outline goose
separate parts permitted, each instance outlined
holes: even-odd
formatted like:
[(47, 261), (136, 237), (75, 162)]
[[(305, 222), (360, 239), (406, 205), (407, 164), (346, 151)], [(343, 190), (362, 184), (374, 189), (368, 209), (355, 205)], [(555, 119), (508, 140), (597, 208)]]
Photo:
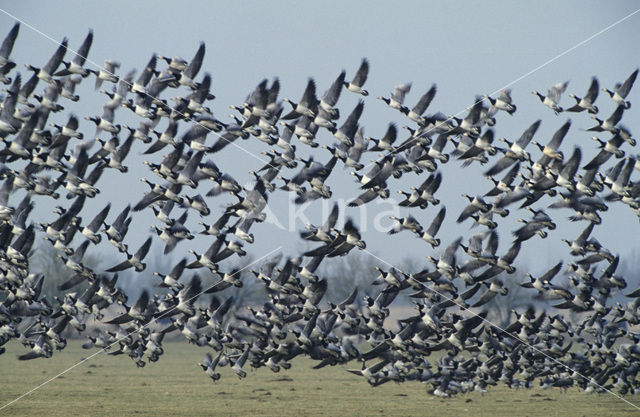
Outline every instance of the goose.
[(568, 241), (567, 239), (560, 239), (564, 242), (569, 246), (572, 255), (582, 255), (586, 254), (587, 250), (587, 240), (593, 229), (595, 225), (592, 221), (580, 234), (576, 239), (572, 241)]
[(82, 77), (76, 74), (70, 76), (64, 77), (61, 81), (62, 88), (60, 94), (63, 97), (75, 102), (79, 101), (80, 97), (79, 95), (75, 93), (76, 86), (82, 81)]
[(352, 219), (348, 218), (341, 232), (332, 227), (331, 230), (336, 233), (336, 237), (330, 242), (313, 250), (305, 252), (305, 256), (313, 256), (311, 257), (326, 255), (329, 257), (342, 256), (347, 254), (354, 246), (362, 249), (366, 249), (366, 243), (361, 238), (360, 232), (354, 224)]
[(408, 230), (417, 234), (422, 234), (422, 227), (420, 224), (413, 216), (409, 215), (409, 216), (401, 218), (394, 216), (388, 217), (395, 222), (394, 223), (388, 232), (390, 234), (394, 234), (398, 233), (403, 230)]
[(93, 31), (90, 29), (82, 44), (70, 62), (62, 61), (65, 67), (65, 69), (59, 71), (54, 74), (56, 76), (64, 76), (74, 74), (80, 75), (84, 78), (88, 76), (90, 72), (83, 67), (86, 61), (93, 39)]
[(470, 216), (474, 221), (473, 228), (477, 225), (482, 225), (487, 227), (492, 230), (497, 227), (497, 223), (493, 219), (493, 212), (491, 211), (486, 212), (488, 213), (472, 214)]
[(206, 353), (203, 362), (199, 364), (205, 372), (214, 382), (217, 381), (221, 378), (221, 374), (215, 371), (216, 368), (224, 352), (220, 351), (214, 360), (210, 353)]
[(504, 156), (489, 169), (484, 174), (488, 176), (492, 176), (507, 168), (517, 161), (525, 161), (530, 160), (530, 156), (524, 149), (529, 143), (537, 131), (542, 121), (539, 119), (527, 128), (516, 142), (511, 144), (506, 139), (502, 138), (500, 140), (508, 144), (509, 148), (504, 152)]
[(71, 138), (71, 137), (79, 139), (83, 139), (83, 134), (77, 130), (79, 126), (79, 124), (77, 116), (73, 114), (70, 114), (67, 123), (63, 126), (54, 123), (50, 123), (50, 126), (55, 128), (59, 130), (60, 135)]
[(15, 155), (30, 159), (32, 156), (32, 151), (30, 147), (30, 138), (36, 126), (42, 115), (43, 110), (39, 108), (37, 111), (32, 114), (27, 122), (25, 122), (15, 138), (9, 142), (5, 142), (6, 148), (0, 151), (0, 155)]
[[(317, 142), (313, 142), (320, 126), (315, 124), (313, 119), (307, 116), (303, 116), (298, 118), (296, 122), (293, 126), (292, 133), (296, 135), (301, 142), (313, 148), (317, 147), (319, 146)], [(286, 125), (290, 129), (292, 128), (291, 125)], [(334, 127), (330, 128), (334, 130)]]
[(104, 106), (103, 109), (103, 113), (101, 117), (93, 116), (95, 117), (90, 117), (86, 116), (84, 120), (92, 121), (96, 126), (96, 131), (95, 136), (97, 137), (103, 130), (110, 133), (114, 134), (118, 134), (121, 129), (121, 125), (113, 123), (114, 119), (114, 109)]
[(339, 216), (339, 208), (337, 202), (333, 206), (329, 215), (321, 227), (316, 227), (311, 224), (305, 226), (306, 230), (301, 232), (300, 233), (300, 237), (305, 240), (312, 241), (322, 241), (328, 243), (332, 241), (334, 237), (331, 234), (331, 229), (334, 228)]
[(285, 97), (282, 101), (289, 103), (292, 107), (292, 111), (282, 117), (283, 120), (288, 120), (300, 117), (301, 116), (307, 116), (311, 118), (315, 118), (319, 102), (316, 96), (316, 86), (315, 81), (311, 78), (309, 78), (304, 92), (302, 97), (298, 103), (296, 103)]
[(356, 106), (347, 118), (340, 128), (333, 132), (333, 135), (342, 143), (348, 146), (354, 146), (354, 137), (358, 129), (358, 121), (363, 111), (364, 105), (364, 101), (360, 100)]
[(612, 91), (603, 87), (602, 91), (607, 93), (612, 99), (615, 103), (624, 107), (625, 110), (631, 107), (631, 103), (625, 100), (631, 89), (633, 85), (638, 74), (638, 68), (621, 84), (617, 83), (613, 91)]
[(456, 264), (456, 258), (455, 254), (459, 246), (462, 239), (463, 238), (459, 237), (451, 243), (447, 247), (438, 260), (430, 256), (426, 258), (435, 265), (437, 274), (442, 275), (448, 277), (453, 277), (458, 269), (458, 267)]
[(487, 288), (486, 292), (471, 306), (473, 307), (479, 307), (486, 304), (498, 295), (508, 295), (508, 288), (503, 285), (502, 281), (496, 279), (489, 284), (482, 282)]
[(16, 22), (11, 29), (7, 35), (4, 39), (0, 48), (0, 81), (6, 85), (11, 84), (12, 80), (8, 77), (6, 77), (6, 74), (17, 65), (17, 64), (9, 59), (16, 39), (19, 33), (20, 23)]
[(460, 215), (456, 221), (460, 223), (478, 211), (485, 213), (489, 212), (491, 206), (487, 203), (479, 196), (473, 197), (466, 194), (461, 195), (469, 200), (470, 204), (465, 207)]
[(89, 224), (82, 228), (81, 233), (94, 244), (98, 244), (101, 240), (101, 235), (97, 232), (103, 224), (108, 214), (111, 207), (111, 203), (108, 203), (94, 218)]
[(221, 291), (232, 286), (239, 288), (243, 287), (243, 284), (241, 280), (242, 276), (240, 269), (235, 269), (230, 272), (222, 274), (218, 273), (221, 277), (220, 281), (215, 284), (204, 291), (204, 293), (208, 294), (216, 292)]
[(175, 139), (178, 127), (178, 123), (175, 121), (170, 121), (167, 127), (164, 132), (160, 133), (154, 130), (152, 131), (157, 137), (157, 141), (152, 144), (143, 154), (152, 154), (162, 149), (168, 145), (176, 146), (177, 144)]
[(199, 212), (201, 216), (208, 216), (211, 212), (210, 208), (207, 205), (203, 197), (199, 194), (192, 197), (184, 194), (184, 202), (183, 207), (192, 208)]
[(156, 72), (157, 54), (153, 53), (151, 57), (147, 63), (145, 67), (141, 72), (138, 77), (133, 83), (128, 86), (130, 91), (139, 95), (143, 97), (147, 95), (147, 87), (152, 77)]
[(34, 94), (32, 95), (40, 104), (40, 106), (51, 111), (55, 113), (64, 110), (63, 106), (57, 103), (60, 93), (62, 89), (62, 82), (58, 80), (54, 80), (51, 84), (47, 85), (43, 94), (43, 95)]
[(561, 151), (558, 150), (563, 140), (571, 126), (571, 120), (566, 120), (568, 121), (559, 128), (554, 134), (548, 144), (543, 146), (536, 142), (537, 141), (532, 141), (533, 144), (537, 146), (542, 151), (543, 155), (547, 156), (552, 159), (561, 160), (563, 159), (563, 155)]
[(184, 226), (183, 222), (186, 221), (186, 216), (184, 215), (168, 228), (166, 227), (159, 228), (153, 225), (152, 228), (155, 232), (166, 244), (163, 253), (167, 254), (171, 252), (182, 239), (191, 240), (195, 238), (188, 229)]
[[(473, 160), (478, 160), (481, 162), (489, 162), (484, 155), (485, 151), (488, 155), (492, 156), (497, 153), (497, 149), (492, 145), (494, 137), (494, 131), (491, 129), (487, 129), (483, 134), (479, 136), (474, 140), (469, 148), (461, 152), (458, 156), (458, 160), (464, 160), (463, 167), (466, 167)], [(461, 143), (466, 137), (468, 136), (462, 136)]]
[(107, 235), (110, 243), (117, 247), (120, 252), (126, 253), (127, 249), (126, 245), (122, 243), (123, 239), (127, 232), (132, 219), (133, 218), (129, 217), (130, 205), (127, 205), (122, 211), (111, 225), (104, 224), (103, 232)]
[(110, 91), (104, 90), (100, 90), (100, 92), (107, 95), (110, 99), (107, 103), (104, 104), (104, 107), (108, 107), (115, 110), (115, 109), (120, 108), (125, 101), (128, 94), (133, 81), (133, 77), (135, 76), (135, 70), (131, 70), (122, 78), (116, 79), (116, 84)]
[(424, 231), (418, 232), (414, 232), (420, 238), (428, 243), (434, 248), (438, 247), (442, 241), (440, 239), (435, 237), (439, 230), (446, 214), (446, 208), (442, 207), (432, 221), (429, 227)]
[[(442, 182), (442, 175), (439, 171), (432, 174), (418, 187), (411, 187), (411, 191), (419, 193), (419, 202), (423, 201), (430, 204), (437, 205), (441, 202), (436, 198), (435, 199), (435, 194), (438, 190)], [(399, 204), (402, 205), (402, 202)]]
[(87, 267), (82, 263), (82, 259), (90, 242), (86, 240), (76, 248), (70, 256), (66, 257), (64, 255), (60, 254), (57, 255), (64, 263), (67, 267), (75, 272), (80, 275), (88, 277), (92, 279), (95, 275), (91, 269)]
[(28, 70), (33, 71), (37, 75), (38, 79), (42, 80), (49, 84), (54, 84), (55, 80), (53, 78), (54, 74), (61, 63), (67, 50), (68, 41), (66, 37), (65, 37), (49, 60), (42, 68), (38, 68), (27, 64), (25, 65)]
[(515, 188), (511, 185), (520, 171), (520, 164), (519, 162), (514, 165), (500, 181), (495, 180), (493, 177), (489, 176), (489, 179), (494, 183), (494, 187), (491, 190), (484, 194), (484, 196), (497, 196), (503, 193), (507, 193), (514, 190), (512, 189)]
[(325, 93), (320, 101), (319, 106), (319, 110), (326, 112), (330, 119), (335, 119), (339, 117), (339, 110), (335, 106), (341, 94), (342, 89), (345, 84), (346, 71), (343, 70), (334, 81), (329, 88)]
[(149, 293), (144, 289), (136, 302), (133, 306), (129, 307), (124, 305), (127, 310), (126, 312), (108, 321), (103, 322), (106, 324), (121, 324), (136, 320), (143, 322), (147, 321), (146, 320), (147, 314), (146, 314), (149, 309)]
[(546, 106), (553, 110), (556, 115), (564, 110), (559, 106), (559, 102), (562, 94), (566, 89), (568, 85), (568, 81), (555, 84), (549, 89), (546, 96), (535, 90), (531, 93), (537, 95), (541, 102)]
[(406, 95), (411, 89), (411, 83), (407, 83), (394, 87), (394, 90), (388, 98), (387, 97), (379, 96), (378, 99), (384, 101), (388, 106), (401, 112), (405, 114), (409, 114), (409, 109), (403, 105), (404, 99)]
[(106, 167), (116, 169), (122, 173), (128, 172), (128, 167), (123, 165), (123, 161), (128, 155), (134, 140), (134, 135), (131, 133), (125, 141), (117, 148), (116, 152), (112, 154), (112, 156), (103, 158), (105, 168)]
[(523, 219), (518, 219), (518, 221), (525, 224), (525, 225), (511, 232), (516, 237), (516, 241), (521, 242), (527, 240), (536, 235), (540, 235), (542, 239), (547, 237), (547, 233), (543, 230), (544, 226), (540, 223), (533, 221), (527, 221)]
[(156, 271), (152, 275), (157, 276), (163, 280), (160, 284), (161, 287), (175, 288), (180, 289), (184, 288), (184, 284), (178, 282), (185, 268), (186, 264), (186, 258), (183, 258), (176, 264), (168, 274), (164, 275)]
[(411, 120), (421, 125), (426, 124), (426, 119), (422, 116), (430, 104), (433, 100), (437, 91), (437, 87), (436, 84), (432, 84), (431, 88), (423, 95), (412, 109), (407, 113), (407, 117)]
[(592, 137), (593, 140), (599, 143), (601, 150), (590, 162), (582, 168), (586, 170), (596, 169), (603, 164), (613, 155), (617, 158), (622, 158), (625, 154), (623, 150), (619, 149), (624, 141), (620, 134), (618, 132), (609, 140), (605, 142), (596, 137)]
[(193, 250), (188, 251), (196, 257), (196, 260), (186, 265), (187, 270), (188, 269), (200, 268), (204, 267), (208, 268), (212, 273), (217, 273), (218, 267), (215, 261), (216, 255), (221, 251), (222, 245), (225, 241), (226, 235), (219, 235), (215, 241), (210, 245), (206, 252), (200, 255)]
[(127, 258), (126, 260), (106, 270), (106, 272), (117, 272), (125, 270), (132, 267), (137, 271), (135, 272), (140, 272), (146, 269), (146, 264), (142, 262), (146, 256), (150, 248), (152, 241), (150, 236), (145, 241), (133, 255), (129, 255), (126, 251)]
[(426, 152), (426, 156), (439, 161), (442, 163), (447, 163), (449, 159), (449, 155), (443, 152), (444, 148), (448, 142), (447, 138), (448, 136), (444, 134), (440, 134), (432, 146), (428, 147)]
[(501, 89), (498, 98), (493, 98), (486, 94), (482, 96), (491, 102), (491, 106), (498, 110), (502, 110), (512, 115), (514, 114), (517, 108), (512, 102), (511, 93), (511, 89)]
[(495, 262), (495, 266), (505, 271), (509, 274), (513, 274), (517, 269), (512, 265), (515, 259), (520, 251), (521, 247), (521, 241), (514, 241), (509, 249), (505, 255), (497, 258)]
[(376, 186), (362, 193), (357, 197), (349, 202), (346, 206), (353, 207), (357, 207), (367, 203), (379, 197), (383, 199), (387, 199), (390, 195), (390, 191), (388, 188), (384, 188)]
[(21, 124), (20, 120), (16, 119), (14, 115), (21, 85), (21, 77), (19, 73), (15, 77), (11, 86), (7, 91), (8, 93), (2, 102), (2, 107), (0, 110), (0, 134), (3, 138), (7, 135), (16, 133), (20, 128)]
[(630, 191), (628, 188), (629, 180), (634, 168), (635, 163), (636, 163), (635, 159), (628, 157), (624, 159), (627, 161), (614, 180), (611, 184), (610, 188), (612, 192), (615, 196), (610, 196), (610, 199), (616, 196), (620, 197), (630, 197)]
[(146, 93), (143, 95), (138, 95), (135, 100), (135, 102), (131, 99), (122, 101), (121, 106), (127, 108), (131, 110), (137, 115), (144, 118), (153, 119), (157, 117), (156, 113), (156, 109), (152, 105), (152, 96)]
[(249, 243), (254, 243), (254, 235), (248, 232), (251, 227), (256, 220), (252, 218), (245, 218), (240, 220), (233, 226), (228, 229), (228, 232), (233, 234), (237, 237)]
[(105, 59), (102, 67), (98, 71), (91, 69), (87, 69), (88, 72), (93, 73), (96, 77), (94, 88), (95, 90), (99, 90), (103, 82), (105, 81), (113, 83), (117, 83), (119, 79), (115, 73), (121, 64), (117, 61), (109, 59)]
[(368, 96), (368, 92), (362, 88), (367, 79), (369, 70), (369, 61), (365, 58), (363, 58), (360, 66), (351, 82), (345, 82), (344, 85), (349, 91), (366, 96)]
[(27, 353), (18, 356), (18, 360), (29, 360), (39, 358), (50, 358), (53, 353), (53, 348), (45, 335), (40, 335), (37, 340), (30, 345), (31, 350)]
[(614, 134), (618, 133), (616, 126), (621, 119), (623, 113), (625, 109), (623, 105), (619, 105), (616, 109), (611, 115), (610, 117), (605, 120), (600, 119), (595, 116), (591, 116), (598, 124), (586, 130), (588, 131), (598, 131), (596, 132), (608, 131)]
[(204, 42), (201, 42), (198, 49), (195, 54), (193, 58), (186, 67), (180, 74), (178, 81), (180, 85), (186, 86), (194, 90), (198, 89), (198, 85), (194, 82), (195, 78), (201, 67), (206, 49)]
[(373, 151), (382, 151), (393, 152), (395, 148), (394, 149), (393, 143), (395, 142), (397, 135), (397, 128), (395, 123), (389, 123), (387, 130), (385, 134), (382, 138), (378, 139), (374, 139), (370, 137), (366, 137), (365, 139), (370, 142), (372, 142), (375, 144), (368, 150)]
[(483, 109), (483, 100), (481, 96), (476, 96), (473, 106), (468, 109), (468, 113), (462, 120), (454, 116), (450, 116), (450, 120), (454, 121), (459, 124), (448, 133), (451, 134), (462, 134), (473, 138), (479, 136), (482, 121), (481, 117)]
[(574, 178), (580, 163), (582, 153), (580, 147), (575, 147), (574, 151), (572, 155), (567, 162), (563, 165), (562, 169), (557, 177), (555, 181), (558, 186), (565, 188), (570, 191), (574, 191), (576, 187)]
[(196, 90), (194, 91), (185, 98), (185, 101), (187, 101), (187, 110), (197, 113), (211, 113), (209, 108), (203, 106), (204, 101), (213, 97), (210, 92), (211, 84), (211, 76), (209, 73), (205, 73), (203, 79), (199, 84)]
[(599, 92), (599, 85), (598, 81), (596, 77), (592, 77), (591, 83), (589, 87), (587, 92), (583, 98), (578, 97), (573, 94), (570, 94), (570, 97), (576, 101), (576, 104), (570, 108), (566, 109), (566, 111), (571, 112), (581, 112), (585, 110), (591, 114), (597, 114), (599, 109), (594, 104)]

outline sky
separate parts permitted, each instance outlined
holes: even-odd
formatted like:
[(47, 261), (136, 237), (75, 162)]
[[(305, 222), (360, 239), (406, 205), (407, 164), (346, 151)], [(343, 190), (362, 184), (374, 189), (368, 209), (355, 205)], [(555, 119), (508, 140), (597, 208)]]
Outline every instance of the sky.
[[(152, 53), (191, 58), (203, 40), (207, 49), (199, 80), (206, 71), (212, 75), (213, 113), (218, 119), (229, 122), (230, 105), (239, 105), (263, 78), (281, 80), (280, 98), (300, 99), (308, 78), (314, 77), (321, 95), (343, 68), (351, 79), (363, 57), (369, 58), (371, 70), (365, 88), (370, 92), (361, 121), (366, 136), (381, 137), (390, 121), (402, 126), (410, 123), (374, 97), (388, 94), (396, 85), (413, 82), (405, 103), (411, 107), (434, 82), (439, 90), (427, 113), (463, 114), (478, 94), (492, 94), (509, 85), (517, 111), (513, 116), (503, 113), (497, 115), (496, 136), (515, 140), (534, 120), (543, 119), (535, 139), (544, 144), (569, 117), (574, 122), (561, 148), (567, 154), (578, 144), (583, 150), (583, 164), (597, 153), (591, 132), (583, 131), (595, 123), (586, 113), (555, 115), (530, 92), (535, 89), (544, 93), (552, 84), (569, 80), (568, 90), (560, 102), (565, 107), (572, 105), (569, 93), (583, 96), (593, 75), (608, 89), (625, 78), (639, 66), (640, 13), (606, 30), (611, 25), (638, 10), (635, 2), (479, 2), (330, 2), (190, 2), (186, 5), (162, 0), (151, 3), (115, 1), (91, 3), (82, 1), (59, 3), (22, 1), (0, 3), (0, 36), (9, 31), (16, 18), (23, 22), (12, 56), (25, 78), (25, 62), (38, 66), (46, 62), (64, 36), (69, 37), (69, 48), (77, 49), (90, 28), (94, 30), (94, 42), (88, 56), (91, 62), (100, 64), (107, 58), (122, 62), (119, 74), (144, 67)], [(440, 232), (443, 247), (433, 250), (407, 231), (393, 237), (375, 230), (374, 219), (389, 226), (388, 213), (409, 214), (389, 201), (369, 203), (365, 219), (359, 209), (345, 210), (363, 228), (367, 249), (393, 265), (407, 258), (426, 260), (427, 255), (439, 255), (445, 246), (459, 236), (468, 237), (480, 229), (469, 229), (470, 223), (456, 224), (455, 219), (466, 203), (460, 194), (483, 195), (492, 185), (481, 173), (488, 167), (471, 166), (463, 169), (456, 160), (440, 166), (444, 179), (437, 196), (449, 212)], [(288, 195), (281, 191), (270, 195), (269, 208), (283, 229), (269, 221), (252, 228), (257, 240), (248, 250), (256, 259), (281, 245), (287, 255), (296, 256), (303, 249), (315, 247), (297, 238), (307, 219), (318, 226), (323, 222), (322, 201), (313, 202), (293, 224)], [(87, 205), (88, 219), (110, 201), (113, 206), (109, 221), (128, 203), (135, 204), (147, 187), (138, 179), (159, 180), (140, 162), (146, 159), (158, 162), (163, 152), (147, 158), (139, 154), (147, 147), (137, 142), (125, 163), (131, 168), (125, 176), (109, 172), (98, 182), (102, 193)], [(574, 239), (587, 224), (567, 222), (568, 210), (546, 210), (560, 224), (544, 241), (537, 237), (525, 243), (519, 261), (529, 265), (533, 273), (541, 273), (560, 259), (571, 259), (560, 238)], [(603, 224), (592, 233), (604, 246), (624, 257), (638, 252), (637, 219), (627, 207), (620, 204), (603, 214)], [(249, 171), (263, 165), (257, 158), (270, 147), (252, 138), (213, 155), (213, 161), (243, 184), (250, 185)], [(61, 99), (66, 111), (52, 117), (51, 121), (65, 121), (69, 111), (82, 116), (99, 115), (107, 97), (93, 90), (93, 79), (88, 79), (76, 91), (82, 98), (78, 104)], [(348, 201), (360, 192), (348, 170), (338, 164), (327, 182), (335, 200)], [(136, 214), (126, 242), (135, 249), (148, 237), (150, 225), (157, 223), (149, 210)], [(501, 241), (498, 253), (506, 253), (519, 217), (530, 217), (513, 206), (509, 218), (498, 219)], [(622, 123), (636, 133), (639, 129), (640, 86), (635, 86), (628, 98), (634, 105), (624, 115)], [(421, 184), (428, 174), (408, 174), (390, 185), (392, 197), (399, 198), (397, 191)], [(231, 199), (221, 198), (209, 201), (214, 213), (204, 220), (190, 213), (188, 226), (198, 231), (197, 221), (213, 222)], [(191, 248), (205, 249), (211, 241), (200, 236), (192, 242), (179, 244), (171, 256), (177, 261)], [(343, 90), (338, 106), (343, 115), (349, 113), (361, 97)], [(431, 206), (424, 210), (410, 210), (426, 229), (439, 209)], [(605, 118), (615, 109), (615, 104), (602, 92), (596, 102)], [(39, 208), (32, 214), (52, 221), (54, 217), (44, 198), (35, 198)], [(116, 112), (116, 121), (136, 126), (139, 120), (125, 108)], [(113, 247), (102, 246), (88, 251), (103, 258), (118, 259)], [(336, 141), (325, 131), (317, 138), (320, 144), (329, 145)], [(330, 155), (318, 148), (312, 154), (325, 163)], [(80, 130), (92, 135), (95, 128), (84, 120)], [(362, 157), (365, 165), (379, 156), (369, 152)], [(300, 155), (310, 155), (309, 149), (299, 143)], [(533, 207), (544, 208), (554, 200), (547, 199)], [(288, 178), (296, 173), (296, 169), (281, 173)], [(176, 95), (176, 90), (168, 90), (162, 97)], [(202, 186), (197, 191), (204, 195), (208, 189)], [(161, 131), (168, 122), (164, 121), (156, 128)], [(530, 146), (534, 158), (540, 154)], [(638, 153), (624, 145), (629, 154)], [(154, 242), (153, 251), (162, 249)], [(208, 144), (216, 138), (209, 134)]]

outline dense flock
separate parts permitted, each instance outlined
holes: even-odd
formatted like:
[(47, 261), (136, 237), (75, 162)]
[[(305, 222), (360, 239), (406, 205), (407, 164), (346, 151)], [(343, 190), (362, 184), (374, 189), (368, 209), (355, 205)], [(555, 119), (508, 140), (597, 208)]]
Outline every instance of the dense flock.
[[(517, 140), (497, 139), (498, 121), (519, 111), (506, 88), (495, 96), (477, 96), (462, 119), (433, 110), (431, 104), (438, 91), (435, 84), (411, 107), (404, 100), (413, 85), (398, 85), (384, 101), (407, 125), (405, 134), (392, 122), (380, 138), (365, 137), (360, 119), (375, 99), (365, 90), (370, 63), (364, 58), (355, 72), (341, 71), (331, 85), (319, 90), (311, 77), (299, 100), (279, 97), (279, 79), (263, 80), (235, 107), (232, 121), (215, 118), (211, 75), (201, 68), (207, 47), (201, 43), (191, 60), (152, 54), (143, 71), (126, 71), (117, 60), (106, 60), (100, 69), (88, 64), (93, 37), (91, 30), (75, 52), (65, 37), (44, 65), (11, 61), (13, 46), (21, 47), (17, 22), (0, 46), (0, 80), (7, 86), (1, 99), (0, 132), (4, 146), (0, 153), (0, 347), (15, 338), (26, 347), (19, 360), (50, 358), (66, 346), (69, 335), (81, 333), (87, 349), (99, 348), (141, 367), (162, 358), (164, 336), (177, 334), (203, 348), (202, 370), (215, 382), (220, 378), (219, 367), (228, 366), (242, 379), (251, 368), (287, 369), (300, 354), (315, 360), (315, 368), (349, 363), (351, 372), (375, 386), (388, 382), (421, 381), (434, 396), (446, 397), (503, 383), (510, 387), (578, 387), (587, 392), (640, 393), (640, 334), (633, 331), (639, 319), (640, 289), (628, 288), (626, 279), (615, 272), (621, 260), (594, 237), (603, 225), (600, 213), (615, 205), (640, 215), (639, 159), (629, 156), (636, 144), (630, 129), (621, 124), (638, 70), (608, 90), (594, 77), (583, 95), (567, 94), (568, 82), (557, 83), (544, 94), (533, 91), (559, 128), (548, 141), (536, 134), (542, 120), (532, 120)], [(433, 265), (418, 271), (405, 271), (381, 262), (370, 282), (377, 285), (374, 297), (354, 291), (339, 304), (325, 298), (329, 283), (318, 267), (353, 251), (367, 252), (353, 208), (393, 195), (402, 194), (402, 217), (395, 217), (389, 234), (414, 233)], [(269, 238), (251, 233), (254, 223), (264, 221), (268, 199), (292, 193), (296, 204), (335, 198), (327, 180), (344, 174), (361, 188), (344, 209), (335, 204), (323, 224), (309, 225), (294, 238), (314, 243), (311, 249), (290, 259), (277, 252), (244, 268), (237, 267), (255, 240)], [(509, 292), (505, 282), (513, 281), (519, 251), (533, 239), (545, 239), (560, 221), (584, 224), (583, 232), (568, 243), (570, 256), (544, 273), (521, 281), (532, 306), (512, 312), (509, 326), (501, 327), (487, 320), (487, 308)], [(149, 191), (134, 201), (105, 201), (99, 211), (88, 210), (84, 202), (101, 199), (100, 188), (116, 186), (100, 180), (104, 172), (128, 173), (128, 164), (143, 164), (132, 152), (145, 155), (164, 155), (160, 163), (147, 162)], [(443, 178), (440, 164), (457, 164), (460, 171), (483, 164), (487, 188), (478, 189), (461, 212), (454, 212), (436, 197)], [(169, 272), (153, 271), (160, 288), (146, 289), (132, 300), (118, 285), (118, 273), (146, 271), (145, 258), (153, 245), (185, 254)], [(59, 287), (65, 295), (51, 299), (41, 292), (47, 275), (35, 272), (29, 262), (44, 237), (68, 267), (68, 277)], [(222, 157), (230, 146), (242, 146), (247, 141), (264, 141), (266, 161), (255, 166), (253, 184), (242, 186), (227, 171), (234, 163)], [(90, 108), (78, 116), (65, 111), (65, 102), (83, 100), (74, 92), (80, 83), (93, 83), (106, 97), (100, 114)], [(229, 288), (242, 286), (250, 279), (264, 285), (269, 301), (238, 309)], [(110, 244), (117, 248), (120, 262), (99, 271), (82, 262), (88, 248)], [(575, 118), (594, 118), (581, 146), (561, 146), (573, 122), (556, 116), (569, 112)], [(438, 232), (446, 217), (477, 226), (472, 236), (441, 243)], [(127, 231), (133, 221), (147, 224), (154, 230), (140, 247), (129, 247)], [(409, 298), (413, 312), (397, 321), (388, 317), (399, 300)], [(33, 213), (35, 204), (54, 208), (55, 221), (38, 222)], [(199, 233), (211, 241), (205, 253), (197, 253), (188, 243)], [(341, 95), (358, 94), (362, 97), (354, 108), (337, 107)], [(128, 111), (140, 119), (137, 127), (120, 124), (117, 117)], [(503, 230), (501, 218), (523, 217), (517, 230)], [(411, 176), (415, 186), (408, 190), (392, 188), (401, 176)], [(421, 225), (415, 214), (436, 205), (429, 223)], [(82, 116), (95, 124), (95, 132), (78, 129)], [(238, 201), (221, 209), (216, 200), (229, 195)], [(201, 275), (209, 272), (218, 278), (214, 285), (205, 285)], [(571, 209), (571, 218), (555, 215), (558, 208)], [(361, 158), (368, 153), (377, 159), (368, 165)], [(337, 224), (341, 209), (346, 211), (344, 225)], [(602, 115), (596, 103), (614, 113)]]

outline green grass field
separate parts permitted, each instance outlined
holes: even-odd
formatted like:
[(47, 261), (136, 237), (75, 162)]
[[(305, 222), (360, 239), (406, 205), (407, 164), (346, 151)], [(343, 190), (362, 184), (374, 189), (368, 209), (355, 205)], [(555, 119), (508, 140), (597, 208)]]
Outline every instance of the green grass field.
[[(414, 382), (399, 384), (391, 382), (372, 388), (362, 379), (345, 371), (349, 367), (360, 367), (356, 362), (346, 367), (329, 367), (318, 370), (311, 370), (313, 362), (303, 358), (295, 360), (290, 370), (274, 373), (268, 369), (248, 370), (247, 379), (239, 380), (228, 367), (220, 368), (222, 379), (214, 384), (197, 365), (207, 350), (180, 342), (165, 342), (165, 353), (159, 361), (139, 370), (129, 358), (99, 354), (6, 408), (0, 414), (21, 416), (120, 415), (156, 416), (163, 415), (267, 415), (272, 416), (409, 415), (459, 416), (468, 414), (502, 416), (612, 416), (637, 414), (637, 410), (611, 394), (589, 395), (573, 388), (564, 393), (560, 390), (512, 390), (502, 387), (494, 387), (486, 394), (473, 393), (442, 400), (427, 394), (424, 384)], [(16, 354), (24, 352), (23, 347), (15, 343), (8, 344), (6, 353), (0, 356), (0, 407), (53, 377), (97, 350), (82, 350), (78, 341), (72, 341), (64, 351), (55, 353), (53, 358), (21, 362), (16, 359)], [(640, 405), (640, 398), (628, 395), (626, 399)]]

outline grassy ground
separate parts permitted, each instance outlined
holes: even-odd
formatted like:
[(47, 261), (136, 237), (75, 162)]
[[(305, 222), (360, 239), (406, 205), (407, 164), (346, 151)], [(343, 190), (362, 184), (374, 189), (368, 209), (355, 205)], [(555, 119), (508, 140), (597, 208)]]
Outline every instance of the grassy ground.
[[(501, 416), (630, 415), (638, 411), (613, 395), (588, 395), (574, 389), (568, 391), (535, 389), (515, 391), (496, 386), (484, 395), (473, 393), (442, 400), (427, 394), (424, 385), (419, 383), (387, 384), (373, 388), (360, 378), (345, 371), (346, 367), (330, 367), (319, 370), (310, 369), (312, 362), (302, 358), (293, 362), (291, 370), (274, 373), (267, 369), (249, 371), (246, 379), (240, 381), (228, 367), (221, 368), (222, 379), (214, 385), (197, 364), (202, 359), (207, 349), (194, 347), (182, 342), (165, 342), (165, 353), (158, 362), (139, 369), (127, 358), (100, 354), (0, 411), (4, 415), (68, 416), (73, 415), (234, 415), (312, 416), (317, 415), (419, 415), (458, 416), (467, 414)], [(0, 407), (58, 374), (94, 352), (81, 349), (78, 342), (72, 341), (64, 351), (55, 353), (53, 358), (19, 362), (15, 356), (25, 350), (14, 342), (7, 345), (7, 352), (0, 356)], [(640, 405), (640, 398), (627, 396), (626, 399)], [(359, 367), (355, 362), (350, 367)]]

